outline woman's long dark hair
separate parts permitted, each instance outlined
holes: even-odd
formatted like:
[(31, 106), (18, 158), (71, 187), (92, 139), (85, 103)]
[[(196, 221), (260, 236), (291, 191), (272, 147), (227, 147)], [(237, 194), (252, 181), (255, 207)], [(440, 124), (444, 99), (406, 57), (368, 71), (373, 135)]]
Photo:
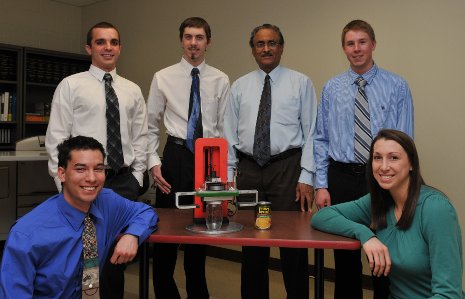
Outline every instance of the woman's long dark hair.
[(413, 140), (406, 134), (400, 131), (388, 129), (382, 129), (372, 142), (370, 152), (370, 157), (368, 161), (367, 170), (368, 187), (371, 197), (371, 223), (370, 228), (374, 230), (385, 228), (387, 224), (386, 216), (389, 209), (394, 203), (393, 199), (389, 191), (381, 188), (373, 175), (372, 165), (374, 146), (377, 141), (382, 139), (395, 141), (404, 149), (407, 154), (412, 169), (409, 173), (409, 182), (407, 199), (403, 208), (402, 215), (397, 223), (397, 227), (402, 230), (408, 229), (412, 222), (419, 196), (421, 185), (425, 184), (421, 175), (418, 154)]

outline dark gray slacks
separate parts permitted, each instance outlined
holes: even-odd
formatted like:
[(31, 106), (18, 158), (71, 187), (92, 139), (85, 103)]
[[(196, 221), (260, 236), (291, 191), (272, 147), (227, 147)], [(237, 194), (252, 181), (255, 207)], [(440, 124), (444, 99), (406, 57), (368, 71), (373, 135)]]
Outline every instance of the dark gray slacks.
[[(175, 193), (183, 191), (194, 191), (194, 155), (184, 146), (168, 141), (164, 148), (163, 157), (163, 161), (161, 169), (164, 177), (172, 186), (170, 194), (164, 194), (157, 189), (155, 206), (158, 208), (176, 208), (175, 203)], [(153, 285), (156, 299), (175, 299), (180, 297), (176, 283), (173, 277), (177, 258), (178, 244), (155, 243), (153, 254)], [(209, 298), (205, 272), (206, 249), (205, 245), (186, 244), (184, 247), (184, 269), (186, 277), (186, 290), (189, 299), (205, 299)], [(192, 203), (193, 198), (185, 197), (180, 197), (181, 204), (187, 204)]]
[[(286, 210), (300, 210), (300, 202), (295, 203), (296, 194), (295, 190), (301, 170), (300, 162), (301, 158), (301, 151), (284, 159), (273, 162), (263, 167), (248, 159), (241, 159), (238, 164), (237, 189), (255, 189), (259, 191), (259, 200), (271, 201), (271, 216), (273, 211)], [(242, 246), (241, 293), (243, 299), (269, 299), (269, 286), (268, 267), (270, 251), (269, 247), (252, 247)], [(297, 248), (280, 248), (281, 268), (288, 299), (309, 299), (308, 255), (308, 250)]]

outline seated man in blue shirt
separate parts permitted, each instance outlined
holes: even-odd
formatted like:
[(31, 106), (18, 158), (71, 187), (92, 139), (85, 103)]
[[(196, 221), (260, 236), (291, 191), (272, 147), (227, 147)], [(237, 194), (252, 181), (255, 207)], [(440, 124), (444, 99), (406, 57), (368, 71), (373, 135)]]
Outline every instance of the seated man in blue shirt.
[[(89, 137), (77, 136), (68, 139), (58, 146), (59, 153), (58, 176), (63, 186), (63, 192), (52, 197), (18, 220), (12, 228), (7, 239), (0, 270), (0, 298), (79, 298), (94, 294), (98, 295), (98, 274), (101, 270), (111, 245), (122, 230), (126, 228), (118, 242), (111, 258), (111, 263), (118, 264), (130, 262), (136, 256), (138, 247), (156, 228), (158, 217), (150, 206), (125, 199), (109, 189), (102, 189), (105, 181), (104, 149), (98, 141)], [(91, 244), (95, 271), (93, 284), (83, 284), (83, 274), (87, 273), (88, 258), (85, 264), (83, 258), (89, 251), (83, 248), (84, 219), (90, 215), (90, 226), (95, 228)]]

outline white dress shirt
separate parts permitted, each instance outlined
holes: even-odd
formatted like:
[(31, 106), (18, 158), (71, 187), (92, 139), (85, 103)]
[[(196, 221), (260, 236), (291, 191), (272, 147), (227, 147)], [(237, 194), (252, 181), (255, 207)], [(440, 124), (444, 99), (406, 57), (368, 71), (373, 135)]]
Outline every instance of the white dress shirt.
[[(161, 164), (160, 158), (157, 152), (160, 141), (160, 131), (162, 115), (167, 134), (177, 138), (186, 139), (187, 134), (188, 112), (192, 79), (191, 75), (192, 65), (182, 58), (180, 62), (155, 73), (152, 82), (147, 102), (148, 120), (148, 130), (149, 134), (148, 143), (148, 169)], [(208, 65), (204, 61), (197, 68), (199, 69), (201, 108), (203, 131), (203, 137), (221, 137), (223, 134), (223, 118), (229, 91), (229, 80), (228, 76), (219, 70)]]
[[(276, 155), (293, 148), (302, 148), (301, 165), (301, 171), (299, 182), (312, 185), (315, 171), (315, 165), (313, 155), (313, 139), (317, 110), (317, 101), (314, 87), (312, 81), (306, 76), (300, 73), (281, 66), (278, 66), (269, 73), (271, 86), (271, 101), (270, 144), (271, 155)], [(228, 141), (228, 180), (233, 180), (233, 171), (237, 163), (236, 150), (249, 155), (253, 155), (254, 137), (258, 111), (266, 73), (261, 70), (256, 70), (236, 80), (232, 85), (230, 100), (225, 115), (225, 136)]]
[[(105, 85), (103, 78), (105, 71), (91, 65), (89, 71), (78, 73), (63, 79), (56, 89), (53, 98), (49, 123), (46, 135), (46, 149), (49, 156), (49, 172), (54, 178), (59, 191), (61, 188), (61, 183), (57, 177), (58, 159), (57, 145), (70, 136), (76, 136), (80, 135), (92, 137), (99, 141), (105, 149), (107, 139)], [(147, 119), (145, 102), (139, 86), (132, 82), (118, 75), (115, 68), (110, 73), (113, 79), (112, 84), (118, 99), (120, 114), (120, 127), (123, 153), (125, 166), (132, 166), (133, 174), (141, 186), (143, 182), (143, 173), (146, 169), (147, 131)]]

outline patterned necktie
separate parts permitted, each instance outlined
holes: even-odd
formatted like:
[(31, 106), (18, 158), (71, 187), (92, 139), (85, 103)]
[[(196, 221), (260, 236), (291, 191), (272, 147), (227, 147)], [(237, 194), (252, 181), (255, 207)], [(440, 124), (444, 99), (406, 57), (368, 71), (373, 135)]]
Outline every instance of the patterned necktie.
[(187, 129), (186, 145), (191, 152), (194, 152), (194, 144), (196, 139), (202, 137), (203, 133), (202, 118), (200, 100), (200, 87), (199, 72), (198, 68), (193, 68), (191, 72), (192, 80), (190, 96), (189, 111), (189, 115)]
[(356, 79), (355, 83), (357, 84), (358, 90), (355, 99), (355, 123), (354, 130), (355, 134), (354, 151), (355, 157), (358, 162), (362, 163), (366, 163), (369, 156), (369, 152), (372, 140), (369, 109), (369, 105), (366, 93), (364, 88), (367, 83), (361, 76)]
[(106, 105), (107, 131), (107, 150), (108, 154), (107, 159), (108, 163), (112, 169), (117, 173), (124, 164), (124, 160), (122, 148), (120, 128), (120, 119), (118, 99), (114, 90), (111, 84), (112, 78), (111, 74), (107, 73), (104, 76), (105, 85)]
[(84, 226), (82, 234), (83, 254), (82, 252), (83, 260), (82, 293), (82, 298), (99, 298), (99, 294), (98, 290), (99, 286), (99, 271), (98, 256), (97, 241), (96, 230), (93, 221), (88, 213), (84, 220)]
[(253, 156), (256, 162), (261, 166), (265, 165), (269, 161), (271, 156), (270, 149), (270, 131), (271, 109), (271, 93), (270, 76), (267, 74), (265, 78), (264, 85), (261, 97), (257, 118), (254, 139), (253, 152)]

